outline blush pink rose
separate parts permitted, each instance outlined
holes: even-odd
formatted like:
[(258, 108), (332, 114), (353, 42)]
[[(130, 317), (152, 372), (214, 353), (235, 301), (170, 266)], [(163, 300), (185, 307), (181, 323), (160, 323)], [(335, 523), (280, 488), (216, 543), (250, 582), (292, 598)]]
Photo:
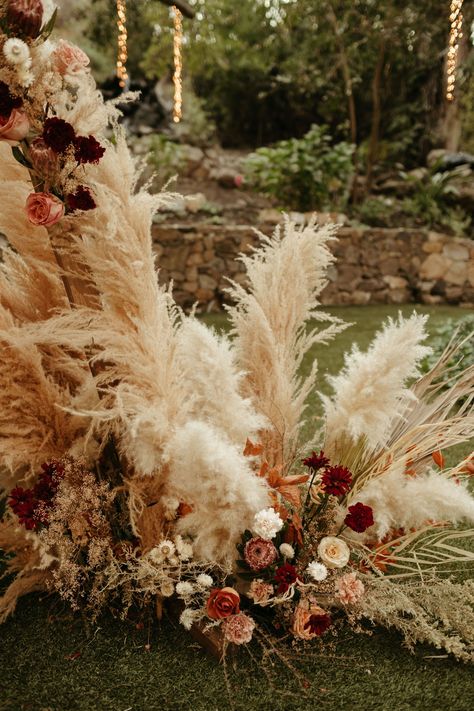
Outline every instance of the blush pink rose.
[(13, 109), (11, 112), (9, 117), (0, 116), (0, 140), (11, 141), (20, 141), (26, 137), (30, 128), (29, 120), (25, 112), (18, 109)]
[(55, 224), (64, 216), (64, 204), (56, 197), (49, 193), (39, 192), (37, 193), (32, 193), (28, 196), (26, 204), (26, 210), (29, 221), (33, 224), (47, 227)]
[(74, 75), (86, 70), (90, 62), (89, 57), (78, 47), (64, 40), (60, 40), (52, 55), (54, 65), (58, 72), (63, 76), (67, 74)]

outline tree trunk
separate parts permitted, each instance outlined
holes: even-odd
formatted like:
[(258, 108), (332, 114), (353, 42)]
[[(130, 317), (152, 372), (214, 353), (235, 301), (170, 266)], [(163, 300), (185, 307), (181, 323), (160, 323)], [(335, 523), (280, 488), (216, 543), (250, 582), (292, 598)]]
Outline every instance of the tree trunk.
[(377, 159), (380, 134), (381, 110), (381, 88), (383, 69), (385, 61), (385, 39), (382, 37), (379, 47), (378, 57), (372, 82), (372, 118), (367, 160), (367, 164), (366, 171), (367, 175), (366, 180), (366, 192), (369, 192), (372, 184), (373, 173), (373, 169)]

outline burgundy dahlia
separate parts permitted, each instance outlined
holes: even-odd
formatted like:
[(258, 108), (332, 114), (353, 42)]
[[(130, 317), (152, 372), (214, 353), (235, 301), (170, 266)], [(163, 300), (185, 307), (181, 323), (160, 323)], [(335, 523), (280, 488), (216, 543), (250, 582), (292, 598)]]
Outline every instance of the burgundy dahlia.
[(105, 148), (91, 135), (87, 137), (83, 136), (76, 137), (74, 141), (75, 155), (76, 160), (81, 164), (90, 163), (98, 163), (104, 154)]
[(298, 578), (296, 567), (289, 563), (285, 563), (275, 571), (275, 581), (278, 585), (277, 592), (278, 594), (285, 593), (293, 583), (295, 583)]
[(323, 453), (322, 449), (318, 455), (314, 450), (310, 457), (303, 459), (303, 464), (314, 471), (324, 468), (329, 464), (329, 459)]
[(8, 85), (2, 81), (0, 81), (0, 116), (5, 117), (9, 117), (13, 109), (17, 109), (21, 107), (23, 103), (22, 99), (19, 97), (14, 97), (10, 92)]
[(350, 488), (352, 480), (352, 474), (348, 468), (339, 465), (337, 466), (332, 466), (326, 469), (322, 477), (321, 483), (325, 493), (338, 497), (343, 496)]
[(252, 570), (257, 571), (263, 570), (275, 562), (278, 557), (278, 552), (272, 542), (259, 537), (254, 537), (247, 542), (244, 549), (244, 558), (246, 562)]
[(373, 511), (371, 507), (358, 502), (354, 505), (348, 507), (348, 513), (344, 519), (344, 523), (355, 532), (362, 533), (367, 529), (374, 524)]
[(75, 192), (66, 197), (66, 204), (71, 212), (78, 210), (85, 211), (91, 210), (96, 208), (96, 204), (90, 190), (85, 186), (80, 185)]
[(8, 0), (7, 5), (7, 21), (12, 27), (21, 34), (28, 37), (35, 38), (39, 36), (43, 21), (43, 5), (42, 0)]
[(37, 482), (33, 488), (29, 489), (24, 489), (21, 487), (16, 487), (10, 492), (8, 504), (18, 517), (21, 524), (25, 526), (28, 530), (36, 529), (40, 523), (47, 524), (48, 518), (48, 511), (51, 507), (61, 479), (64, 475), (64, 468), (60, 462), (53, 460), (42, 465), (42, 471)]
[(59, 154), (64, 153), (69, 146), (75, 141), (75, 132), (73, 126), (64, 120), (57, 117), (47, 118), (44, 124), (43, 137), (45, 144)]
[(331, 616), (328, 614), (324, 613), (322, 614), (312, 614), (309, 619), (304, 626), (310, 633), (315, 635), (320, 636), (325, 633), (332, 623)]
[(21, 524), (25, 526), (26, 529), (31, 530), (36, 528), (37, 522), (34, 516), (37, 504), (34, 498), (32, 489), (24, 489), (21, 487), (15, 487), (10, 493), (8, 503), (10, 507), (17, 516)]

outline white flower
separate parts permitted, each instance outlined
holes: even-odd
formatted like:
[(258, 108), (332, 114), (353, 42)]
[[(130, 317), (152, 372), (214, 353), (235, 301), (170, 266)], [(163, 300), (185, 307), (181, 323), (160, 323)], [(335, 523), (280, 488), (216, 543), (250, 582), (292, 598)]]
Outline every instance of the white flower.
[(7, 62), (13, 65), (27, 65), (27, 70), (31, 65), (30, 51), (27, 44), (23, 40), (15, 38), (10, 38), (4, 43), (3, 52)]
[(159, 552), (164, 558), (168, 558), (172, 557), (175, 552), (175, 547), (174, 543), (170, 540), (167, 539), (160, 542), (156, 547)]
[(267, 540), (271, 540), (282, 528), (284, 522), (273, 508), (268, 508), (262, 510), (255, 514), (252, 531), (255, 535)]
[(186, 581), (182, 581), (177, 583), (176, 588), (176, 592), (179, 596), (184, 598), (192, 595), (194, 591), (194, 587), (191, 583)]
[(194, 622), (196, 615), (196, 611), (186, 608), (185, 608), (181, 614), (179, 619), (180, 623), (184, 626), (186, 630), (190, 630)]
[(180, 550), (179, 551), (178, 556), (179, 554), (179, 559), (183, 561), (186, 561), (192, 558), (193, 554), (193, 549), (192, 545), (188, 543), (184, 543)]
[(282, 543), (279, 548), (280, 552), (284, 557), (288, 559), (292, 559), (294, 557), (295, 553), (294, 549), (290, 544), (286, 543)]
[(307, 570), (308, 575), (314, 580), (320, 582), (326, 579), (328, 572), (327, 568), (324, 564), (314, 561), (308, 565)]
[(326, 536), (320, 542), (318, 548), (318, 554), (325, 565), (329, 568), (343, 568), (348, 563), (350, 556), (350, 550), (346, 543), (341, 539), (334, 536)]
[(203, 573), (198, 575), (196, 581), (199, 587), (203, 588), (207, 588), (212, 586), (213, 584), (213, 580), (211, 576)]

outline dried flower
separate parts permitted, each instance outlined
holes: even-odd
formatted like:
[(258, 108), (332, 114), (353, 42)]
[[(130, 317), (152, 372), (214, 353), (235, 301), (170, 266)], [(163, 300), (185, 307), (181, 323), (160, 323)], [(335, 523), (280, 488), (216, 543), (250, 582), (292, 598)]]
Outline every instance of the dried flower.
[(232, 587), (223, 587), (225, 588), (212, 590), (208, 599), (206, 606), (207, 615), (212, 619), (222, 619), (239, 613), (240, 609), (240, 597), (238, 592)]
[(41, 0), (8, 0), (7, 5), (7, 21), (11, 27), (15, 29), (21, 34), (28, 37), (35, 38), (39, 36), (43, 20), (43, 5)]
[(268, 508), (260, 511), (255, 515), (252, 529), (256, 536), (270, 541), (283, 527), (283, 521), (276, 511), (272, 508)]
[(189, 560), (193, 555), (193, 548), (191, 544), (183, 540), (183, 538), (178, 534), (175, 539), (176, 549), (180, 560), (185, 561)]
[(168, 579), (169, 580), (166, 580), (161, 584), (160, 591), (164, 598), (165, 597), (171, 597), (174, 593), (174, 585), (172, 581)]
[(28, 135), (30, 128), (29, 118), (23, 110), (13, 109), (8, 117), (0, 115), (0, 140), (11, 141), (20, 141)]
[(356, 573), (352, 572), (353, 573), (347, 573), (338, 578), (336, 582), (336, 595), (344, 605), (355, 604), (360, 601), (364, 594), (365, 590), (364, 585), (361, 580), (358, 579)]
[(309, 618), (307, 622), (305, 623), (305, 627), (312, 636), (320, 636), (325, 633), (332, 623), (331, 616), (324, 612), (319, 613), (312, 613)]
[(26, 204), (26, 210), (29, 221), (33, 224), (39, 226), (51, 226), (57, 223), (64, 215), (64, 203), (51, 193), (41, 192), (37, 193), (32, 193), (28, 196)]
[(222, 624), (222, 628), (224, 632), (224, 636), (226, 640), (232, 643), (240, 645), (249, 643), (252, 639), (253, 631), (255, 627), (255, 623), (253, 619), (244, 613), (240, 613), (227, 618)]
[(86, 70), (90, 63), (89, 57), (78, 47), (66, 41), (61, 39), (58, 43), (56, 48), (52, 54), (52, 58), (55, 68), (62, 76), (69, 75), (76, 75)]
[(278, 552), (272, 542), (260, 537), (254, 537), (247, 542), (244, 549), (244, 559), (251, 569), (255, 571), (260, 571), (274, 563), (278, 557)]
[(303, 459), (303, 464), (315, 472), (329, 465), (330, 460), (325, 456), (323, 451), (321, 449), (319, 455), (314, 450), (310, 457)]
[(45, 177), (53, 175), (56, 171), (58, 167), (57, 157), (54, 151), (46, 145), (45, 141), (41, 138), (33, 140), (29, 148), (29, 157), (34, 169), (41, 175)]
[(42, 465), (42, 471), (36, 484), (32, 489), (24, 489), (21, 487), (15, 487), (10, 493), (8, 502), (14, 513), (18, 516), (20, 523), (30, 530), (36, 529), (40, 523), (47, 524), (48, 520), (48, 512), (52, 505), (60, 482), (64, 475), (64, 466), (59, 462), (54, 460)]
[(194, 592), (194, 586), (190, 582), (186, 581), (181, 581), (176, 584), (176, 592), (178, 596), (183, 598), (190, 597)]
[(162, 541), (156, 546), (156, 550), (159, 555), (163, 558), (168, 558), (172, 556), (175, 552), (175, 545), (171, 540), (167, 539)]
[(188, 608), (185, 608), (182, 612), (179, 619), (180, 623), (184, 626), (186, 630), (190, 630), (196, 618), (196, 611)]
[(323, 564), (316, 561), (312, 561), (307, 567), (306, 571), (311, 578), (315, 581), (320, 582), (326, 579), (328, 572), (327, 567)]
[(69, 146), (72, 145), (75, 139), (75, 132), (73, 126), (63, 119), (56, 117), (52, 117), (45, 120), (42, 136), (47, 146), (53, 149), (56, 153), (60, 154), (64, 153)]
[(338, 497), (343, 496), (350, 488), (352, 480), (352, 474), (348, 468), (339, 465), (337, 466), (332, 466), (327, 468), (322, 476), (321, 484), (325, 493)]
[(21, 107), (23, 103), (22, 99), (19, 97), (13, 96), (10, 92), (8, 85), (0, 80), (0, 116), (5, 117), (9, 117), (13, 109), (17, 109)]
[(74, 140), (74, 145), (75, 157), (79, 164), (83, 164), (90, 163), (97, 164), (105, 153), (105, 148), (96, 140), (94, 136), (91, 135), (87, 137), (77, 136)]
[(213, 582), (213, 580), (211, 576), (207, 574), (202, 573), (197, 576), (196, 581), (197, 585), (201, 588), (207, 588), (212, 586)]
[(354, 505), (348, 507), (348, 513), (344, 519), (344, 523), (355, 532), (362, 533), (374, 524), (373, 511), (371, 507), (358, 502)]
[(286, 563), (280, 567), (276, 569), (275, 574), (275, 582), (278, 583), (277, 592), (279, 594), (285, 593), (289, 588), (293, 584), (297, 581), (298, 577), (296, 567), (288, 563)]
[(342, 568), (348, 563), (350, 556), (350, 550), (346, 543), (340, 538), (333, 536), (327, 536), (321, 540), (318, 546), (318, 554), (325, 565), (329, 568)]
[(30, 52), (27, 44), (23, 40), (16, 38), (9, 38), (5, 43), (3, 49), (3, 53), (8, 63), (12, 65), (26, 65), (30, 66), (31, 62)]
[(292, 545), (288, 543), (282, 543), (279, 548), (280, 552), (282, 556), (288, 559), (292, 559), (295, 555), (295, 551)]
[(273, 595), (274, 591), (273, 585), (264, 581), (261, 579), (256, 579), (258, 580), (253, 580), (247, 593), (247, 596), (251, 599), (257, 604), (265, 603)]
[(77, 210), (84, 211), (92, 210), (96, 208), (96, 204), (88, 187), (80, 185), (74, 193), (67, 195), (66, 202), (69, 209), (73, 212)]

